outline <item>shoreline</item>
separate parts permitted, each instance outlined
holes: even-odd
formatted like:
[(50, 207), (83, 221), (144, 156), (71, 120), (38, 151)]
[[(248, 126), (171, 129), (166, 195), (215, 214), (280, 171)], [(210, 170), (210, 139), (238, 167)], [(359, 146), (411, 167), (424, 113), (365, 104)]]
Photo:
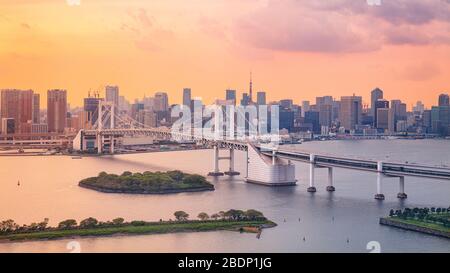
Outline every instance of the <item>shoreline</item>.
[(381, 225), (393, 227), (405, 230), (414, 231), (419, 233), (431, 235), (440, 237), (450, 239), (450, 231), (447, 231), (435, 229), (424, 225), (409, 223), (408, 220), (394, 219), (384, 217), (386, 218), (380, 218), (379, 222)]
[(48, 241), (79, 238), (96, 238), (141, 235), (150, 235), (180, 233), (201, 232), (228, 231), (248, 233), (253, 233), (246, 228), (256, 228), (261, 231), (267, 228), (272, 228), (278, 225), (270, 220), (258, 221), (253, 221), (249, 220), (243, 221), (234, 221), (210, 220), (210, 221), (156, 222), (149, 222), (144, 225), (137, 225), (127, 224), (119, 226), (100, 227), (92, 228), (85, 228), (61, 230), (49, 230), (26, 233), (21, 233), (5, 235), (0, 235), (0, 244), (17, 243), (35, 241)]
[(215, 190), (214, 186), (210, 187), (193, 188), (183, 189), (173, 189), (155, 192), (141, 191), (140, 192), (123, 190), (115, 190), (100, 188), (93, 186), (80, 183), (78, 185), (79, 187), (103, 193), (120, 194), (125, 194), (146, 195), (157, 195), (172, 194), (181, 193), (198, 192), (215, 191)]

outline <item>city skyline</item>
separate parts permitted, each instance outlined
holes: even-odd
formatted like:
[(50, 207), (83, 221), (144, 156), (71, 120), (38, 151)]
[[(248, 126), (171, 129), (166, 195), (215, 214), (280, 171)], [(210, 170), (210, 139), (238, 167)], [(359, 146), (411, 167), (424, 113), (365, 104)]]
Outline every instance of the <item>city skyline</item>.
[[(299, 4), (294, 1), (287, 1), (281, 5), (274, 1), (217, 1), (213, 3), (173, 1), (132, 2), (126, 1), (84, 1), (78, 6), (69, 6), (63, 1), (52, 0), (32, 1), (3, 1), (0, 31), (2, 37), (0, 56), (2, 62), (0, 88), (33, 89), (45, 102), (47, 89), (68, 89), (68, 102), (79, 107), (89, 90), (98, 90), (109, 84), (117, 85), (128, 99), (138, 98), (160, 91), (166, 91), (175, 103), (182, 102), (181, 89), (188, 87), (206, 102), (211, 103), (217, 98), (223, 98), (224, 89), (234, 89), (240, 94), (248, 91), (249, 72), (253, 71), (254, 94), (264, 89), (269, 96), (268, 101), (292, 98), (297, 103), (306, 100), (313, 101), (316, 96), (332, 95), (337, 98), (354, 94), (362, 96), (365, 103), (370, 103), (370, 91), (378, 86), (392, 99), (403, 99), (409, 108), (418, 101), (422, 101), (428, 108), (435, 104), (435, 98), (442, 93), (448, 93), (449, 87), (448, 76), (450, 72), (446, 62), (449, 58), (449, 33), (444, 31), (449, 22), (444, 15), (450, 5), (443, 1), (398, 1), (397, 6), (388, 2), (378, 7), (368, 6), (364, 0), (351, 5), (345, 0), (336, 1), (335, 5), (326, 6), (314, 1), (310, 4)], [(284, 22), (268, 25), (261, 20), (272, 15), (268, 11), (291, 18), (292, 23)], [(416, 20), (404, 14), (418, 6), (426, 8), (429, 12)], [(336, 25), (317, 21), (324, 16), (332, 18)], [(314, 31), (294, 27), (304, 24)], [(284, 33), (290, 33), (287, 38), (279, 37)], [(263, 35), (262, 28), (267, 29), (267, 35)]]

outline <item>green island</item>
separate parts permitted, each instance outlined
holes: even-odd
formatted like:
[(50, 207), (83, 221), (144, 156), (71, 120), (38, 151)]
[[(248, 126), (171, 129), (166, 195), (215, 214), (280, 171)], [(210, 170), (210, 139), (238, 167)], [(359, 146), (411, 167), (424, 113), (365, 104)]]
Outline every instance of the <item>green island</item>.
[(162, 194), (188, 192), (209, 191), (213, 191), (215, 187), (202, 176), (193, 174), (188, 174), (175, 170), (176, 171), (160, 172), (155, 172), (133, 173), (127, 171), (120, 175), (113, 174), (109, 174), (105, 172), (101, 172), (97, 177), (86, 178), (79, 182), (79, 186), (85, 188), (107, 193), (147, 194)]
[(68, 238), (90, 236), (97, 237), (101, 236), (124, 235), (153, 234), (159, 234), (185, 232), (200, 232), (224, 230), (244, 232), (261, 233), (264, 228), (276, 227), (275, 223), (269, 220), (260, 212), (256, 210), (250, 209), (246, 211), (232, 209), (225, 212), (214, 213), (211, 216), (204, 212), (198, 214), (198, 220), (189, 220), (189, 214), (183, 211), (174, 212), (175, 220), (161, 221), (156, 222), (138, 221), (125, 222), (124, 218), (117, 218), (107, 222), (103, 222), (91, 217), (83, 220), (78, 224), (76, 220), (72, 219), (65, 220), (59, 223), (57, 227), (48, 227), (49, 219), (47, 218), (41, 222), (21, 226), (17, 224), (12, 220), (0, 221), (0, 241), (16, 241), (47, 240)]
[(424, 233), (437, 236), (448, 238), (450, 239), (450, 208), (438, 208), (433, 207), (429, 208), (406, 208), (403, 210), (391, 210), (389, 216), (390, 217), (380, 218), (380, 224)]

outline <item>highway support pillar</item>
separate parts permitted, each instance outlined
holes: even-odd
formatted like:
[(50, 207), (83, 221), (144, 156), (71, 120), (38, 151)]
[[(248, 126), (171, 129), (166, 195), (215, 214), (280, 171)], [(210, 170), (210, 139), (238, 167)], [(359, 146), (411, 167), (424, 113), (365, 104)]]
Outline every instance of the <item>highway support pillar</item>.
[(405, 199), (407, 198), (407, 194), (405, 192), (405, 178), (406, 177), (402, 176), (400, 177), (399, 178), (399, 192), (397, 196), (400, 199)]
[(225, 174), (221, 172), (220, 173), (219, 166), (219, 148), (218, 144), (215, 144), (213, 148), (214, 150), (214, 171), (209, 173), (208, 176), (219, 177), (217, 176), (222, 176)]
[(379, 161), (377, 164), (377, 194), (375, 195), (375, 199), (378, 200), (384, 200), (385, 198), (384, 194), (382, 192), (382, 187), (383, 169), (383, 162)]
[(309, 186), (307, 190), (308, 192), (315, 193), (317, 190), (314, 184), (315, 176), (314, 174), (315, 170), (315, 156), (316, 155), (312, 154), (310, 156), (310, 181)]
[(330, 167), (328, 169), (328, 185), (326, 189), (329, 192), (333, 192), (335, 191), (335, 187), (333, 185), (333, 169), (334, 168)]
[(240, 173), (236, 171), (235, 172), (234, 165), (235, 153), (234, 155), (235, 150), (232, 148), (230, 148), (229, 153), (230, 157), (229, 158), (229, 171), (228, 171), (223, 174), (230, 176), (235, 176), (240, 175)]

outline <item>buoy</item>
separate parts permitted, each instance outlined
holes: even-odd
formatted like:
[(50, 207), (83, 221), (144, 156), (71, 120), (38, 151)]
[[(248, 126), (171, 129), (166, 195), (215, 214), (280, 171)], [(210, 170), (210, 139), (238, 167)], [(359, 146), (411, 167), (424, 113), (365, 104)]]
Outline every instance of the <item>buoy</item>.
[(17, 185), (20, 186), (20, 181), (18, 181)]
[(303, 237), (303, 241), (306, 241), (305, 237)]

